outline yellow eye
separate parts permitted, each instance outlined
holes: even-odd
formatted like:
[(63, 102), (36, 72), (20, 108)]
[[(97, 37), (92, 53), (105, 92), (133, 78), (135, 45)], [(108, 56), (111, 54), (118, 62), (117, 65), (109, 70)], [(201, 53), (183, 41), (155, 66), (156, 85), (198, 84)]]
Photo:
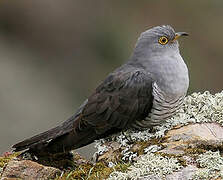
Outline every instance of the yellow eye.
[(168, 42), (168, 38), (164, 36), (163, 36), (159, 38), (159, 43), (163, 45), (167, 44)]

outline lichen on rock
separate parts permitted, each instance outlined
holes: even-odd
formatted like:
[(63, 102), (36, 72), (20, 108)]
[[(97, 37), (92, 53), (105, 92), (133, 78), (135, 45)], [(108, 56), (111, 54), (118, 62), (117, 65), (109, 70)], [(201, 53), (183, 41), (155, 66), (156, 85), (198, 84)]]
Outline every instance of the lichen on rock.
[[(162, 152), (162, 150), (166, 149), (165, 153), (172, 155), (178, 154), (179, 155), (186, 159), (190, 159), (191, 162), (185, 160), (184, 165), (196, 163), (195, 157), (201, 153), (203, 153), (211, 149), (223, 149), (222, 133), (222, 128), (216, 124), (223, 125), (223, 92), (212, 95), (207, 91), (203, 93), (194, 93), (186, 97), (182, 106), (174, 116), (166, 121), (167, 122), (155, 128), (155, 132), (150, 130), (138, 131), (132, 129), (116, 134), (104, 139), (97, 141), (97, 147), (103, 146), (109, 142), (119, 142), (120, 153), (118, 157), (122, 157), (122, 160), (129, 162), (134, 162), (127, 173), (120, 172), (113, 172), (111, 176), (122, 177), (129, 177), (128, 173), (133, 172), (131, 167), (135, 170), (134, 173), (143, 176), (148, 174), (148, 172), (141, 170), (146, 166), (150, 164), (150, 162), (141, 165), (138, 169), (134, 168), (134, 163), (141, 161), (137, 158), (140, 154), (140, 158), (145, 158), (152, 153), (158, 152)], [(137, 151), (132, 151), (136, 145), (142, 145), (144, 141), (144, 146), (141, 146), (141, 149)], [(160, 147), (152, 152), (148, 151), (147, 150), (154, 145)], [(158, 169), (162, 167), (158, 157), (156, 165)], [(165, 135), (168, 130), (173, 135), (169, 136)], [(145, 149), (143, 154), (138, 152), (142, 152), (142, 148)], [(210, 171), (205, 173), (203, 168), (203, 173), (210, 174)], [(173, 171), (177, 170), (173, 168), (169, 168)], [(202, 172), (202, 168), (196, 172)], [(175, 158), (176, 162), (180, 158)], [(107, 145), (105, 148), (110, 149)], [(174, 131), (174, 129), (180, 129), (179, 130)], [(191, 134), (192, 128), (194, 130)], [(201, 134), (205, 134), (205, 137)], [(154, 155), (153, 157), (158, 155)]]
[(203, 154), (199, 155), (196, 161), (199, 165), (200, 169), (197, 170), (193, 177), (193, 179), (198, 180), (202, 179), (203, 180), (207, 180), (212, 178), (215, 179), (219, 178), (223, 178), (223, 158), (220, 154), (219, 151), (214, 152), (210, 151), (208, 151)]
[(155, 175), (159, 178), (163, 178), (166, 175), (178, 170), (182, 168), (182, 167), (176, 158), (172, 158), (164, 157), (160, 155), (156, 155), (152, 153), (147, 153), (146, 155), (139, 157), (135, 163), (133, 163), (133, 165), (129, 167), (127, 172), (119, 172), (115, 171), (111, 173), (108, 179), (109, 180), (116, 180), (137, 179), (143, 176), (148, 175)]

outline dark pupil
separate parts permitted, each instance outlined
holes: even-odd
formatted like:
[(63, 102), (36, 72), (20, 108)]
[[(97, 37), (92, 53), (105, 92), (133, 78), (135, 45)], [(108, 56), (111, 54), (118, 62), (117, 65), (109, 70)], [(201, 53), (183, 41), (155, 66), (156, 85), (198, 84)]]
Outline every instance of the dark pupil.
[(165, 37), (164, 39), (163, 37), (162, 42), (165, 43), (166, 41)]

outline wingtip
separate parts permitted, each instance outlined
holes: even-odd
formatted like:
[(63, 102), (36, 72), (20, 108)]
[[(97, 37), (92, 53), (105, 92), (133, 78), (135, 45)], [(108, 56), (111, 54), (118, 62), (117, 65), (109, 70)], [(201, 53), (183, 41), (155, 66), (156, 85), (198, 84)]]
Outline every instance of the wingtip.
[(27, 140), (26, 140), (19, 142), (11, 146), (11, 148), (12, 148), (14, 152), (22, 151), (28, 149), (30, 145), (31, 144), (27, 143)]
[(19, 143), (16, 143), (18, 144), (14, 144), (11, 148), (12, 148), (14, 153), (15, 152), (21, 151), (25, 149), (27, 149), (19, 145)]

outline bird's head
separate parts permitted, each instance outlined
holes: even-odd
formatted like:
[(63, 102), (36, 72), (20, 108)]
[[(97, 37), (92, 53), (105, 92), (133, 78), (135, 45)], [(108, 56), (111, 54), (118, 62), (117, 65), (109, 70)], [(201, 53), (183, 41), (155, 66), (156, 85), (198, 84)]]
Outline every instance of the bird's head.
[(183, 36), (188, 36), (188, 33), (184, 32), (178, 32), (176, 33), (172, 27), (168, 25), (164, 25), (162, 26), (157, 26), (150, 29), (142, 33), (139, 38), (136, 45), (135, 53), (146, 53), (147, 55), (158, 56), (162, 55), (166, 53), (174, 52), (179, 51), (178, 44), (178, 38), (182, 37)]

